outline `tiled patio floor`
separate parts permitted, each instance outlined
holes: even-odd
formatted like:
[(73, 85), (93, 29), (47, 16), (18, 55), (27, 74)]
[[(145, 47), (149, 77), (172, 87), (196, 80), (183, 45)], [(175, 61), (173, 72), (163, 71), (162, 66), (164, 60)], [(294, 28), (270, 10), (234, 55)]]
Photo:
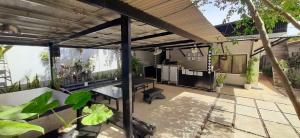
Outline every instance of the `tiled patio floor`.
[[(292, 105), (287, 98), (264, 86), (259, 90), (244, 90), (246, 89), (227, 86), (223, 88), (221, 93), (210, 93), (199, 90), (167, 85), (158, 84), (155, 86), (163, 89), (167, 99), (154, 101), (152, 104), (147, 104), (142, 101), (142, 95), (140, 92), (136, 98), (134, 116), (146, 122), (151, 123), (157, 126), (157, 131), (154, 137), (171, 138), (169, 137), (192, 138), (196, 137), (211, 138), (252, 138), (261, 137), (284, 138), (298, 138), (300, 130), (300, 122), (297, 117)], [(110, 126), (104, 128), (101, 137), (123, 137), (123, 132), (120, 133), (116, 133), (116, 128), (110, 125)], [(114, 135), (110, 133), (114, 131)], [(112, 101), (112, 107), (114, 104)]]

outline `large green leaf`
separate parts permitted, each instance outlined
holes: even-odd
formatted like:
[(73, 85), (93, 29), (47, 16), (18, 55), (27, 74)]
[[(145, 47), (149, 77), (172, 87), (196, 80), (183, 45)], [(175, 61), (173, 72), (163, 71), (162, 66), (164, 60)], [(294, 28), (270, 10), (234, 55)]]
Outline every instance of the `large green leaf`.
[(36, 131), (40, 132), (44, 134), (44, 129), (42, 127), (35, 125), (33, 125), (28, 123), (12, 121), (4, 120), (0, 120), (0, 135), (7, 136), (17, 136), (25, 133), (29, 131)]
[(21, 104), (23, 105), (15, 106), (0, 106), (0, 119), (3, 120), (21, 120), (26, 119), (32, 117), (36, 115), (36, 113), (22, 113), (22, 110), (29, 104)]
[(51, 109), (55, 108), (59, 106), (59, 101), (57, 100), (50, 101), (52, 100), (50, 100), (52, 96), (52, 92), (50, 91), (48, 91), (43, 94), (39, 96), (32, 100), (31, 101), (23, 110), (22, 113), (36, 113), (41, 114), (46, 112)]
[(104, 122), (111, 117), (112, 117), (113, 113), (109, 108), (102, 104), (94, 104), (90, 107), (84, 107), (83, 111), (87, 116), (82, 119), (81, 123), (84, 125), (97, 125)]
[(80, 109), (80, 108), (84, 107), (91, 98), (91, 93), (88, 91), (79, 91), (75, 92), (68, 96), (65, 102), (65, 104), (72, 106), (73, 109), (76, 110)]

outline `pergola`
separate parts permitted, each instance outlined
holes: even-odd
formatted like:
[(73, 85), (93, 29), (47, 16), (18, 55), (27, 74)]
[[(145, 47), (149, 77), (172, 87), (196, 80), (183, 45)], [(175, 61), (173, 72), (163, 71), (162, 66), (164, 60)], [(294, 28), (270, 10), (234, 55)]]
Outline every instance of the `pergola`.
[[(210, 42), (226, 41), (225, 37), (213, 26), (209, 23), (199, 10), (197, 6), (189, 0), (125, 0), (121, 1), (117, 0), (42, 0), (0, 0), (0, 24), (4, 25), (11, 24), (18, 27), (20, 33), (7, 33), (3, 31), (0, 34), (0, 44), (40, 46), (49, 47), (50, 51), (51, 69), (52, 70), (53, 63), (52, 59), (53, 55), (53, 49), (58, 47), (73, 48), (106, 49), (121, 49), (122, 57), (122, 78), (123, 100), (123, 108), (124, 126), (127, 138), (132, 136), (132, 126), (131, 122), (132, 116), (132, 93), (131, 62), (131, 50), (150, 50), (157, 47), (169, 48), (180, 47), (187, 48), (192, 47), (196, 44), (199, 47), (207, 47)], [(51, 75), (53, 80), (53, 72)]]

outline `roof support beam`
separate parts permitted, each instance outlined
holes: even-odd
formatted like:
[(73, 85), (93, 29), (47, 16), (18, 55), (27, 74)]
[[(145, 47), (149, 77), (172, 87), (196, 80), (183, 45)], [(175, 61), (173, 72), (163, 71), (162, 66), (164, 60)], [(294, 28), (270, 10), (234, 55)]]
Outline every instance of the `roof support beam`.
[(91, 28), (89, 28), (85, 30), (79, 32), (75, 34), (69, 36), (65, 38), (64, 38), (57, 43), (59, 43), (70, 40), (76, 38), (89, 34), (95, 32), (111, 27), (115, 26), (120, 25), (120, 18), (116, 18), (118, 19), (115, 19), (111, 21), (106, 22), (102, 24), (95, 26)]
[(124, 129), (126, 133), (126, 138), (132, 138), (133, 129), (132, 122), (132, 78), (131, 59), (131, 35), (130, 18), (126, 16), (122, 15), (121, 18), (121, 38), (122, 44), (121, 42), (122, 70), (122, 89), (123, 109), (123, 123)]
[(179, 49), (180, 52), (185, 58), (186, 56), (182, 50), (183, 49)]
[(82, 2), (83, 2), (100, 7), (108, 8), (109, 9), (117, 12), (123, 15), (129, 16), (130, 17), (134, 19), (153, 26), (157, 27), (161, 29), (166, 30), (181, 36), (184, 37), (191, 39), (195, 41), (202, 42), (207, 42), (207, 41), (199, 37), (173, 25), (162, 20), (143, 11), (131, 6), (128, 4), (121, 1), (115, 0), (78, 0)]
[[(252, 57), (264, 51), (264, 48), (262, 47), (260, 48), (259, 48), (253, 51), (255, 52), (255, 53), (249, 56)], [(290, 38), (286, 38), (282, 39), (281, 41), (279, 41), (276, 43), (271, 44), (271, 47), (277, 46), (281, 43), (286, 41)]]
[[(156, 34), (155, 34), (143, 36), (142, 37), (138, 37), (131, 39), (132, 42), (135, 41), (143, 40), (157, 37), (165, 36), (173, 34), (174, 33), (168, 32), (164, 32)], [(114, 42), (103, 44), (90, 46), (89, 48), (101, 47), (109, 45), (120, 44), (121, 42), (122, 41), (118, 41)]]
[(181, 40), (179, 41), (168, 42), (162, 43), (147, 45), (145, 45), (132, 47), (132, 49), (149, 48), (152, 48), (164, 46), (169, 45), (171, 45), (182, 44), (195, 42), (192, 40)]

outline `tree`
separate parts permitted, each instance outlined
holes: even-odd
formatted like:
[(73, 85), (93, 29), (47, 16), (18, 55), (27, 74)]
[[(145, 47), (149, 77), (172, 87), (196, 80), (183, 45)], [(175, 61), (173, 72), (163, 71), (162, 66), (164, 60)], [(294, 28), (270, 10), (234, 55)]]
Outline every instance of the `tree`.
[(271, 49), (271, 46), (269, 38), (263, 21), (259, 13), (256, 9), (255, 6), (251, 0), (244, 0), (247, 6), (251, 16), (255, 23), (255, 25), (257, 29), (259, 32), (262, 43), (266, 53), (269, 58), (271, 62), (273, 67), (278, 74), (286, 90), (287, 94), (293, 105), (297, 113), (299, 120), (300, 118), (300, 105), (295, 95), (294, 94), (293, 89), (290, 82), (287, 77), (283, 70), (281, 69), (279, 64)]
[[(268, 0), (262, 0), (265, 5), (266, 5), (281, 15), (288, 21), (292, 24), (299, 30), (300, 30), (300, 25), (297, 21), (292, 15), (287, 12), (286, 12), (281, 8), (280, 7), (275, 5), (271, 2)], [(297, 7), (299, 11), (300, 8), (298, 7)], [(296, 3), (297, 1), (294, 0)], [(294, 1), (292, 0), (290, 0), (292, 1)]]
[[(201, 1), (194, 1), (200, 6), (208, 3), (212, 3), (218, 7), (223, 10), (229, 7), (229, 10), (226, 19), (227, 20), (235, 13), (239, 14), (242, 18), (242, 22), (249, 22), (250, 17), (254, 22), (255, 27), (259, 33), (263, 44), (264, 49), (271, 62), (273, 67), (278, 74), (286, 90), (286, 92), (294, 107), (297, 113), (299, 120), (300, 118), (300, 103), (298, 102), (291, 84), (286, 75), (280, 67), (277, 60), (272, 51), (270, 41), (267, 33), (271, 31), (275, 26), (277, 22), (284, 21), (288, 21), (294, 24), (296, 28), (300, 29), (296, 26), (298, 26), (296, 19), (300, 20), (300, 0), (272, 0), (272, 3), (268, 0), (262, 0), (265, 2), (263, 3), (259, 0), (203, 0)], [(253, 31), (252, 24), (247, 23), (246, 29)], [(268, 6), (267, 8), (265, 4)], [(273, 4), (274, 2), (276, 5)], [(278, 7), (281, 6), (282, 8)]]

